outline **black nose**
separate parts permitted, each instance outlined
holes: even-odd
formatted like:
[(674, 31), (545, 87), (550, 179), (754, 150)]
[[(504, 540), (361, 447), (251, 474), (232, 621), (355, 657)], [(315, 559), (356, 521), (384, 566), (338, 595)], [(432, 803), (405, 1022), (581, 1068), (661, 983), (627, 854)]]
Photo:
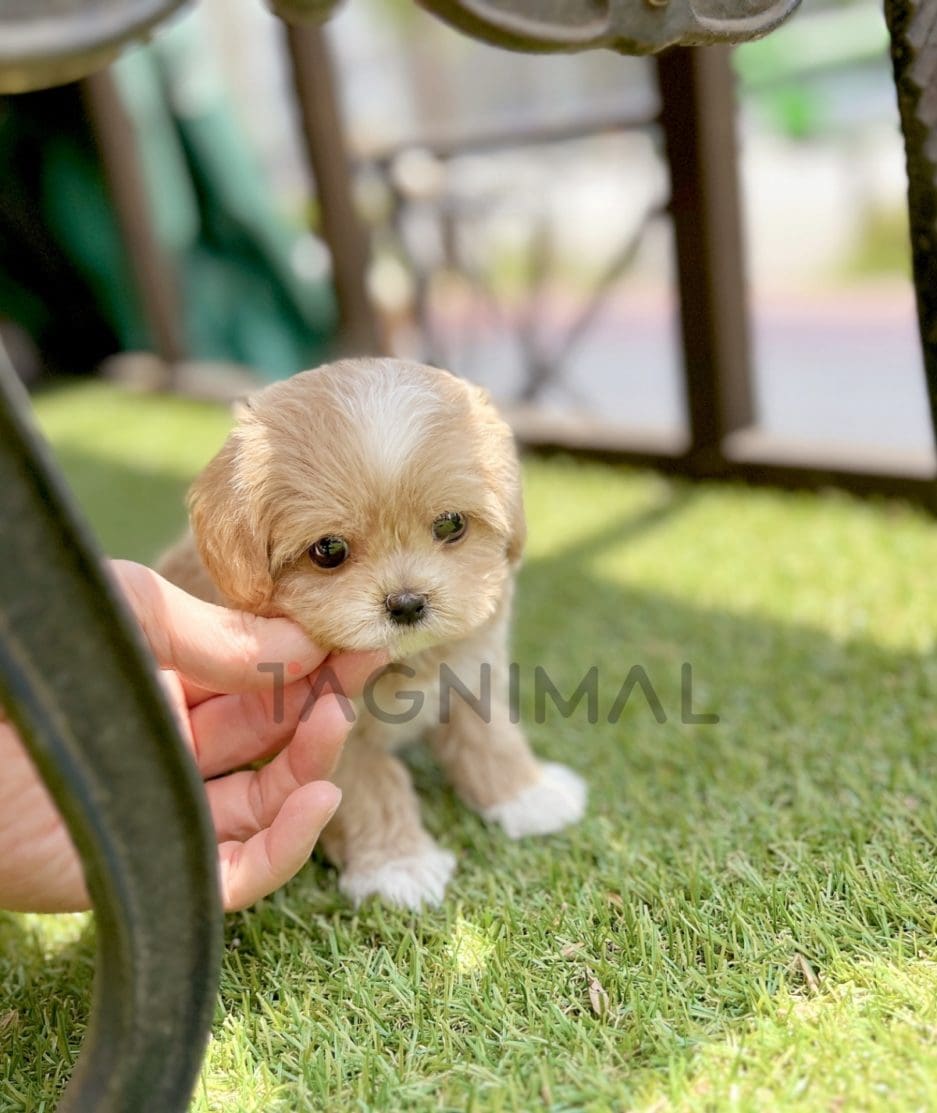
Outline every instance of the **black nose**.
[(423, 615), (426, 604), (426, 599), (425, 595), (406, 590), (396, 593), (389, 594), (384, 603), (392, 621), (401, 625), (409, 625), (418, 622)]

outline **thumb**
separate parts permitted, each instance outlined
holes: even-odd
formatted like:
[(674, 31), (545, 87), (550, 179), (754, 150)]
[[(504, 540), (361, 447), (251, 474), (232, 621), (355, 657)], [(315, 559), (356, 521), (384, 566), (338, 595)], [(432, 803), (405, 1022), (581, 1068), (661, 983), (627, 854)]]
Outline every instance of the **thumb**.
[(269, 686), (269, 676), (257, 666), (265, 662), (290, 662), (293, 676), (308, 675), (326, 659), (327, 652), (311, 642), (297, 625), (285, 618), (265, 618), (207, 603), (187, 594), (147, 567), (130, 561), (110, 561), (112, 572), (137, 619), (160, 667), (174, 669), (192, 683), (218, 693), (242, 692)]

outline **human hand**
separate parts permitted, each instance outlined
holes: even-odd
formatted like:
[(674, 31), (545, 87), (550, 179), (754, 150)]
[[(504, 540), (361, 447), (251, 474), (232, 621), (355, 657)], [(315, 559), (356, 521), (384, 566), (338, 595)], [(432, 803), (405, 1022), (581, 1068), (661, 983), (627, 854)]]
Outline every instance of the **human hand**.
[[(371, 672), (385, 662), (379, 654), (350, 654), (328, 659), (328, 666), (345, 696), (326, 690), (312, 701), (317, 673), (328, 657), (288, 619), (265, 619), (205, 603), (185, 593), (143, 565), (112, 560), (111, 569), (150, 646), (186, 742), (201, 775), (218, 842), (220, 884), (225, 909), (242, 909), (283, 885), (302, 867), (340, 800), (341, 792), (325, 780), (334, 769), (351, 725), (348, 698), (358, 692)], [(12, 726), (0, 720), (0, 909), (40, 912), (73, 911), (90, 907), (81, 867), (64, 823)], [(272, 674), (256, 668), (261, 662), (283, 662), (288, 677), (282, 692), (282, 716), (274, 713), (275, 694)], [(273, 758), (258, 770), (230, 771), (267, 758)]]

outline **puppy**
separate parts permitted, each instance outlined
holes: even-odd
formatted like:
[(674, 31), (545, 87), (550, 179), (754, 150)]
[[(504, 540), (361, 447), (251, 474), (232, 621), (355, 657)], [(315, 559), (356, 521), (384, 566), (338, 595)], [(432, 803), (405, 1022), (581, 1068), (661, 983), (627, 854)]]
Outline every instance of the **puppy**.
[(525, 530), (519, 467), (511, 433), (481, 390), (444, 371), (388, 358), (340, 361), (269, 386), (248, 401), (225, 445), (195, 482), (189, 494), (191, 533), (163, 558), (159, 571), (185, 589), (215, 602), (267, 616), (288, 615), (319, 645), (334, 651), (386, 649), (393, 663), (356, 707), (356, 720), (334, 779), (343, 791), (343, 803), (321, 838), (326, 855), (341, 869), (339, 887), (355, 904), (372, 895), (410, 909), (440, 902), (455, 859), (425, 832), (408, 772), (394, 751), (423, 735), (461, 800), (512, 837), (551, 833), (582, 817), (586, 794), (583, 782), (563, 765), (539, 763), (510, 714), (507, 697), (509, 620), (514, 576), (524, 546)]

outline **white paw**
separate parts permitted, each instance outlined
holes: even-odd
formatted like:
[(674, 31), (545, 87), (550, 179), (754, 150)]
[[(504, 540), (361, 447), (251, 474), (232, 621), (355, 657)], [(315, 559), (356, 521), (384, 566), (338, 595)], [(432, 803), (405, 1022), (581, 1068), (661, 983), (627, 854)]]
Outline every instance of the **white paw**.
[(482, 811), (483, 818), (500, 823), (507, 835), (513, 839), (534, 835), (550, 834), (580, 820), (584, 814), (587, 794), (586, 784), (578, 775), (565, 766), (557, 763), (544, 763), (541, 779), (525, 789), (512, 799), (492, 806)]
[(436, 906), (442, 901), (446, 886), (455, 868), (455, 855), (431, 843), (417, 854), (390, 860), (370, 872), (345, 872), (340, 876), (339, 889), (357, 906), (368, 897), (377, 896), (394, 906), (417, 910), (423, 905)]

